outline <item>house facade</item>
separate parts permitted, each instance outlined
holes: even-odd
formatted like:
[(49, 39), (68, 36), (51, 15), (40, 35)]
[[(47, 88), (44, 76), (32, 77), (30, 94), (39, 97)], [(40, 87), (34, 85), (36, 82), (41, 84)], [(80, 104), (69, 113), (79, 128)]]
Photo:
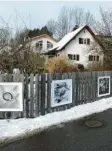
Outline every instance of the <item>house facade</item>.
[(103, 51), (103, 47), (99, 40), (98, 40), (96, 36), (90, 28), (90, 27), (86, 25), (74, 30), (66, 35), (51, 49), (47, 52), (46, 52), (43, 54), (49, 56), (47, 57), (60, 56), (68, 56), (71, 61), (75, 64), (82, 64), (86, 67), (87, 67), (89, 63), (98, 62), (96, 63), (100, 62), (103, 66), (103, 56), (104, 58)]
[(29, 41), (28, 45), (30, 45), (31, 49), (36, 52), (40, 53), (45, 52), (54, 47), (54, 46), (57, 42), (54, 38), (46, 34), (42, 34), (42, 35), (34, 37), (29, 39)]

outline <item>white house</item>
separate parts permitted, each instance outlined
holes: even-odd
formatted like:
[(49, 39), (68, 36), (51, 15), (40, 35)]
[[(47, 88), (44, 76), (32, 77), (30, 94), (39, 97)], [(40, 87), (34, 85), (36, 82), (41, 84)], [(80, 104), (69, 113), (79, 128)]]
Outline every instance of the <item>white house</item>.
[(67, 56), (71, 59), (73, 63), (78, 64), (82, 64), (86, 67), (87, 66), (89, 62), (98, 62), (100, 61), (103, 65), (103, 47), (102, 45), (95, 34), (94, 33), (90, 28), (90, 27), (86, 25), (81, 27), (80, 27), (71, 32), (66, 35), (52, 48), (47, 52), (44, 53), (44, 55), (46, 55), (50, 57), (55, 56)]
[(46, 34), (42, 34), (42, 35), (34, 37), (29, 39), (29, 43), (28, 43), (32, 49), (33, 51), (38, 52), (40, 53), (45, 52), (54, 47), (54, 46), (57, 42), (53, 37)]

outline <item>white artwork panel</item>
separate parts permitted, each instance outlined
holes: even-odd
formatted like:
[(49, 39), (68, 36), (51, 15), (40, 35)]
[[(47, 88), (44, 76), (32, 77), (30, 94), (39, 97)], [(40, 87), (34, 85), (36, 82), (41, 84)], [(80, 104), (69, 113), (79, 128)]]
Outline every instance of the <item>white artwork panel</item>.
[(110, 95), (110, 76), (106, 76), (102, 77), (98, 77), (98, 97), (109, 95)]
[(51, 84), (51, 107), (54, 107), (63, 105), (72, 103), (72, 79), (66, 79), (62, 80), (53, 80)]
[(23, 111), (23, 103), (22, 88), (22, 83), (10, 82), (6, 83), (0, 83), (0, 111)]

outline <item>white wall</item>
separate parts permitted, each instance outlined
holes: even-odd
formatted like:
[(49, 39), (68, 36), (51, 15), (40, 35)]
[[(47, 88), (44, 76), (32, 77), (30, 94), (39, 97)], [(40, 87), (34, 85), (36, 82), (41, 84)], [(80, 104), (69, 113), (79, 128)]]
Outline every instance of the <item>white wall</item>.
[[(68, 54), (79, 54), (80, 58), (80, 60), (78, 61), (72, 61), (75, 63), (80, 63), (84, 65), (86, 67), (88, 63), (88, 58), (89, 60), (88, 56), (89, 54), (88, 49), (92, 46), (94, 42), (96, 42), (92, 35), (91, 35), (87, 29), (86, 29), (82, 31), (81, 31), (74, 40), (72, 40), (61, 52), (57, 52), (59, 53), (57, 54), (64, 55), (68, 56)], [(79, 38), (90, 38), (90, 45), (83, 44), (79, 44)], [(100, 55), (100, 61), (104, 60), (103, 59), (103, 55), (104, 54)], [(100, 47), (98, 43), (97, 46), (98, 50), (101, 50), (102, 51), (101, 47)]]
[(31, 46), (33, 49), (33, 50), (38, 52), (38, 50), (36, 48), (36, 44), (37, 42), (42, 40), (43, 42), (43, 47), (42, 51), (47, 51), (47, 41), (51, 42), (53, 45), (53, 47), (56, 43), (56, 42), (49, 38), (44, 37), (42, 38), (35, 39), (30, 42)]

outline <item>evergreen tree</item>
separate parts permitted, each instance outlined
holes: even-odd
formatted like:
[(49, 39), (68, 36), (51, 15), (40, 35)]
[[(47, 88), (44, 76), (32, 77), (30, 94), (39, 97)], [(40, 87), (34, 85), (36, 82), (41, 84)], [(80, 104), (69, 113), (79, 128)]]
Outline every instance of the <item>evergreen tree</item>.
[(48, 34), (48, 35), (52, 36), (52, 33), (48, 30), (47, 26), (42, 27), (41, 29), (37, 28), (37, 29), (30, 30), (28, 36), (31, 38), (44, 34)]

